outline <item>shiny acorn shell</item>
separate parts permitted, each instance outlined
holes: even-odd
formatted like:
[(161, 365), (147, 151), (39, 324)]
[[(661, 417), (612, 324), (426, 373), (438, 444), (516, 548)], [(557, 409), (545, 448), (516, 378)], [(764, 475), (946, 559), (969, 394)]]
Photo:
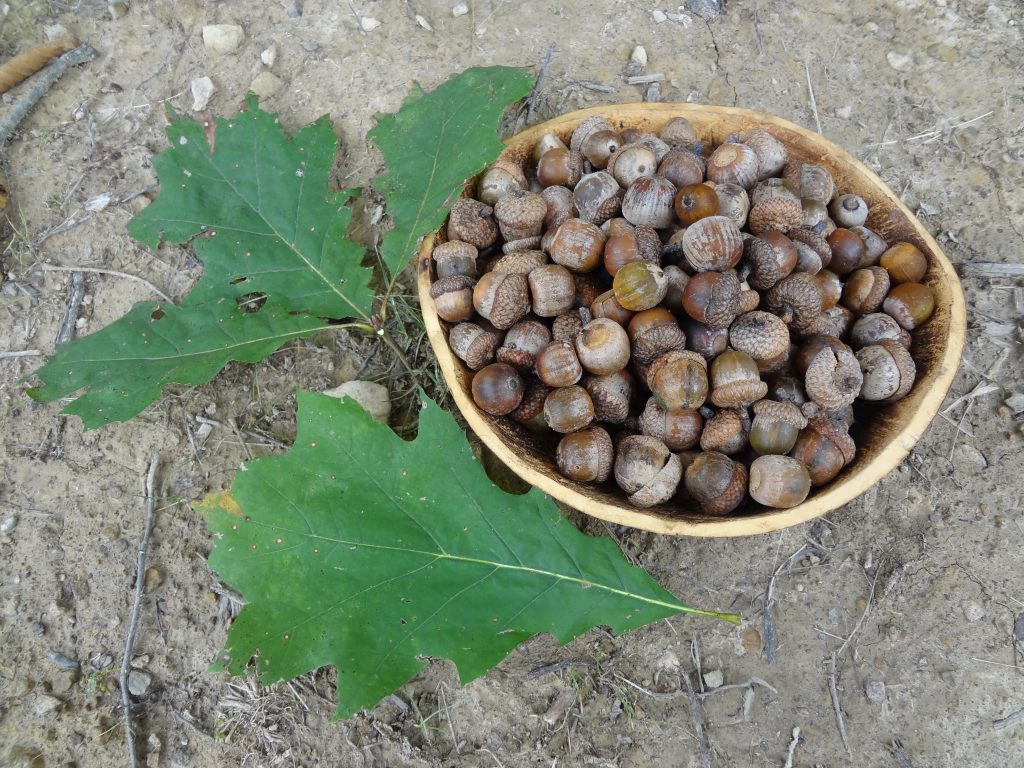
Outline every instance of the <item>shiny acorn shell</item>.
[(810, 475), (806, 467), (798, 461), (788, 456), (771, 454), (760, 456), (752, 462), (749, 472), (749, 494), (753, 500), (768, 507), (779, 508), (791, 508), (803, 502), (809, 493), (811, 485)]
[(556, 462), (561, 473), (568, 478), (575, 481), (599, 483), (604, 482), (610, 476), (614, 461), (614, 453), (611, 438), (606, 430), (596, 425), (576, 432), (565, 435), (560, 441), (556, 450)]

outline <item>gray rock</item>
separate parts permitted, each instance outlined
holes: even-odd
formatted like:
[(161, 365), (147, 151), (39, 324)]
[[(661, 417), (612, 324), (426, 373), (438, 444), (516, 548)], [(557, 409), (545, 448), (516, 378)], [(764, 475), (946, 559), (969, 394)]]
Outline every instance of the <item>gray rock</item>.
[(961, 609), (966, 619), (970, 622), (976, 622), (985, 618), (986, 613), (980, 605), (973, 601), (963, 601), (961, 604)]
[(283, 86), (283, 82), (275, 75), (268, 71), (263, 71), (251, 82), (249, 89), (261, 99), (268, 97), (280, 90)]
[(68, 657), (56, 650), (50, 650), (48, 653), (48, 657), (50, 661), (61, 669), (70, 670), (78, 670), (80, 666), (79, 662)]
[(886, 691), (884, 682), (880, 681), (873, 681), (866, 684), (865, 693), (868, 700), (874, 703), (883, 703), (886, 699)]
[(724, 684), (724, 673), (720, 670), (713, 670), (704, 673), (703, 678), (705, 684), (707, 688), (712, 689), (720, 687)]
[(716, 17), (724, 11), (724, 3), (720, 0), (685, 0), (684, 5), (685, 9), (697, 15), (706, 20), (709, 20)]
[(134, 696), (139, 697), (145, 694), (152, 682), (152, 676), (148, 673), (141, 670), (134, 669), (129, 672), (128, 679), (128, 691)]
[(57, 695), (65, 694), (69, 692), (74, 684), (78, 681), (79, 677), (77, 670), (65, 671), (58, 674), (51, 683), (51, 693)]
[(890, 51), (886, 55), (887, 61), (892, 68), (898, 70), (905, 70), (911, 65), (913, 60), (911, 55), (903, 52)]
[(190, 89), (192, 97), (192, 110), (198, 112), (205, 109), (215, 89), (213, 82), (207, 75), (190, 80)]
[(7, 534), (14, 530), (20, 520), (16, 514), (13, 514), (3, 519), (0, 523), (0, 534)]
[(202, 30), (203, 42), (207, 49), (219, 54), (228, 54), (236, 52), (245, 40), (245, 34), (243, 28), (235, 24), (214, 24), (204, 26)]
[(45, 625), (41, 622), (36, 621), (32, 624), (30, 629), (34, 636), (41, 636), (45, 634), (46, 630)]

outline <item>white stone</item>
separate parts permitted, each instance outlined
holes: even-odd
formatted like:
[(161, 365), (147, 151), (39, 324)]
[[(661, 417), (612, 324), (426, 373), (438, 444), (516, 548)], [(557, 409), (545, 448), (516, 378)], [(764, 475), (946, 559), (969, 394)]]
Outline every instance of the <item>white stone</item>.
[(260, 56), (263, 64), (268, 67), (273, 67), (276, 61), (277, 52), (277, 48), (275, 44), (273, 44), (263, 51), (262, 51)]
[(215, 89), (213, 82), (207, 75), (190, 80), (190, 89), (192, 97), (192, 111), (197, 112), (201, 111), (205, 109)]
[(108, 207), (112, 201), (112, 197), (110, 193), (102, 193), (87, 200), (84, 205), (85, 210), (89, 212), (96, 213), (102, 211)]
[(455, 17), (459, 17), (468, 14), (469, 10), (467, 3), (459, 3), (452, 8), (452, 15)]
[(432, 27), (425, 17), (419, 14), (415, 14), (415, 19), (416, 23), (422, 28), (427, 31), (433, 31)]
[(130, 693), (134, 696), (141, 696), (145, 694), (149, 687), (152, 681), (152, 676), (146, 672), (137, 669), (133, 669), (129, 672), (127, 686)]
[(261, 99), (268, 97), (275, 93), (283, 87), (283, 83), (280, 78), (268, 71), (263, 71), (251, 82), (249, 89)]
[(963, 601), (961, 604), (961, 609), (966, 619), (970, 622), (977, 622), (985, 618), (986, 614), (984, 610), (976, 602), (970, 601)]
[(44, 26), (44, 36), (47, 42), (52, 42), (61, 38), (68, 37), (69, 35), (67, 28), (59, 24)]
[(852, 107), (848, 105), (838, 108), (837, 111), (837, 116), (843, 119), (849, 119), (852, 114)]
[(245, 38), (245, 33), (241, 26), (234, 24), (216, 24), (203, 26), (202, 33), (204, 45), (210, 50), (219, 54), (229, 54), (235, 52), (242, 44)]
[(652, 17), (655, 23), (659, 24), (667, 21), (668, 17), (663, 11), (659, 10), (653, 10), (652, 13)]
[(20, 520), (17, 515), (13, 514), (4, 519), (0, 524), (0, 534), (7, 534), (14, 530)]
[(712, 689), (720, 687), (724, 684), (724, 673), (720, 670), (714, 670), (704, 673), (703, 677), (706, 688)]
[(868, 700), (874, 703), (883, 703), (886, 699), (886, 691), (884, 682), (880, 681), (873, 681), (866, 684), (865, 693)]
[(377, 383), (359, 380), (352, 380), (332, 389), (325, 390), (323, 394), (340, 399), (348, 397), (354, 400), (370, 414), (373, 419), (379, 422), (386, 423), (391, 411), (390, 397), (387, 388)]
[(360, 27), (366, 32), (372, 31), (381, 26), (381, 21), (372, 17), (360, 17)]
[(636, 46), (633, 50), (630, 57), (630, 62), (641, 68), (646, 67), (648, 62), (648, 56), (646, 50), (643, 46)]
[(886, 54), (886, 58), (889, 64), (893, 69), (900, 70), (905, 70), (912, 62), (912, 56), (906, 53), (891, 51)]

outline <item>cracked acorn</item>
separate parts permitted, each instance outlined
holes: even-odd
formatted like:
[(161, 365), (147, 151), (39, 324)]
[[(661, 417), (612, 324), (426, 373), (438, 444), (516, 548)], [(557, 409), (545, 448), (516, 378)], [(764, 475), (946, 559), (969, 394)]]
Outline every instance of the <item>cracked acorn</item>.
[(664, 505), (670, 510), (700, 509), (707, 516), (796, 506), (838, 474), (857, 454), (849, 426), (910, 392), (916, 377), (911, 334), (934, 312), (934, 294), (925, 282), (929, 259), (912, 243), (890, 243), (866, 225), (870, 207), (862, 197), (839, 190), (827, 168), (787, 156), (786, 147), (765, 129), (735, 134), (718, 146), (704, 146), (684, 117), (670, 119), (657, 136), (615, 127), (602, 117), (586, 118), (565, 142), (552, 134), (541, 137), (523, 168), (499, 159), (475, 185), (479, 199), (461, 198), (452, 208), (444, 242), (433, 248), (437, 279), (430, 290), (440, 317), (453, 324), (448, 337), (453, 351), (473, 371), (472, 398), (484, 412), (561, 435), (553, 459), (568, 481), (615, 484), (634, 507)]

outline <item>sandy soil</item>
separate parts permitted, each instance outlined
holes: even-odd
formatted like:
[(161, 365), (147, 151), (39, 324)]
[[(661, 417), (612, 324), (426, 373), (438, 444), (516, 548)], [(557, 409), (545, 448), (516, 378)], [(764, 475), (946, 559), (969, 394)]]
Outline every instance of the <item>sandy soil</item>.
[[(0, 538), (0, 766), (124, 765), (115, 667), (123, 649), (143, 517), (142, 478), (150, 453), (161, 456), (160, 493), (136, 662), (153, 680), (136, 704), (143, 764), (166, 766), (699, 766), (687, 696), (651, 696), (636, 687), (673, 694), (682, 668), (722, 672), (725, 683), (766, 682), (705, 697), (700, 710), (713, 766), (783, 766), (794, 727), (801, 728), (794, 766), (1012, 766), (1024, 764), (1024, 721), (996, 722), (1024, 708), (1021, 661), (1024, 601), (1021, 424), (1005, 401), (1024, 388), (1017, 281), (963, 279), (971, 314), (964, 362), (949, 397), (948, 419), (937, 419), (907, 460), (878, 486), (826, 520), (758, 538), (724, 541), (677, 540), (624, 529), (610, 530), (625, 550), (670, 590), (696, 604), (743, 611), (744, 626), (678, 618), (617, 638), (597, 629), (564, 648), (543, 636), (523, 645), (488, 676), (460, 689), (452, 666), (440, 661), (371, 711), (334, 724), (330, 669), (273, 688), (205, 671), (223, 643), (232, 605), (206, 563), (210, 535), (187, 503), (227, 485), (242, 460), (282, 450), (271, 441), (293, 435), (294, 388), (321, 389), (349, 379), (372, 349), (362, 339), (326, 338), (290, 345), (258, 366), (231, 366), (207, 386), (171, 392), (134, 421), (88, 432), (53, 406), (35, 406), (23, 392), (41, 357), (0, 359), (0, 518), (17, 520)], [(428, 89), (469, 65), (536, 65), (556, 43), (534, 119), (594, 104), (641, 100), (644, 86), (627, 86), (623, 70), (634, 45), (646, 46), (649, 72), (665, 73), (661, 97), (765, 109), (820, 131), (868, 163), (920, 216), (953, 261), (1024, 261), (1024, 112), (1020, 5), (1010, 0), (729, 1), (725, 14), (708, 19), (667, 4), (659, 17), (639, 2), (469, 2), (470, 14), (453, 16), (453, 2), (138, 1), (115, 19), (102, 1), (3, 3), (0, 56), (21, 52), (59, 24), (99, 49), (98, 59), (65, 77), (44, 99), (6, 149), (13, 200), (11, 245), (2, 258), (10, 277), (0, 293), (0, 350), (52, 350), (67, 300), (69, 274), (40, 271), (42, 263), (102, 267), (143, 276), (174, 297), (186, 292), (198, 269), (185, 250), (167, 246), (152, 254), (127, 237), (124, 226), (143, 199), (115, 203), (155, 181), (149, 157), (164, 146), (164, 102), (187, 112), (189, 80), (207, 74), (217, 86), (209, 108), (229, 115), (261, 72), (260, 52), (274, 45), (280, 88), (264, 100), (293, 129), (328, 112), (342, 141), (337, 174), (348, 185), (364, 183), (378, 171), (379, 158), (363, 139), (376, 111), (396, 110), (415, 76)], [(90, 274), (78, 335), (101, 328), (150, 295), (139, 282)], [(220, 56), (205, 49), (200, 30), (209, 23), (241, 23), (247, 38), (235, 53)], [(860, 628), (838, 662), (837, 687), (850, 747), (844, 750), (830, 697), (827, 661), (855, 628)], [(786, 564), (773, 587), (774, 661), (764, 647), (765, 592), (773, 573)], [(116, 202), (60, 235), (49, 232), (83, 216), (86, 202), (106, 192)], [(541, 717), (565, 690), (575, 690), (575, 701), (551, 727)], [(221, 423), (192, 450), (198, 416)], [(51, 650), (81, 663), (81, 671), (64, 670), (50, 658)], [(954, 399), (990, 382), (998, 388), (953, 405)], [(363, 377), (384, 377), (384, 363), (375, 358)], [(380, 27), (360, 32), (356, 16), (379, 19)]]

